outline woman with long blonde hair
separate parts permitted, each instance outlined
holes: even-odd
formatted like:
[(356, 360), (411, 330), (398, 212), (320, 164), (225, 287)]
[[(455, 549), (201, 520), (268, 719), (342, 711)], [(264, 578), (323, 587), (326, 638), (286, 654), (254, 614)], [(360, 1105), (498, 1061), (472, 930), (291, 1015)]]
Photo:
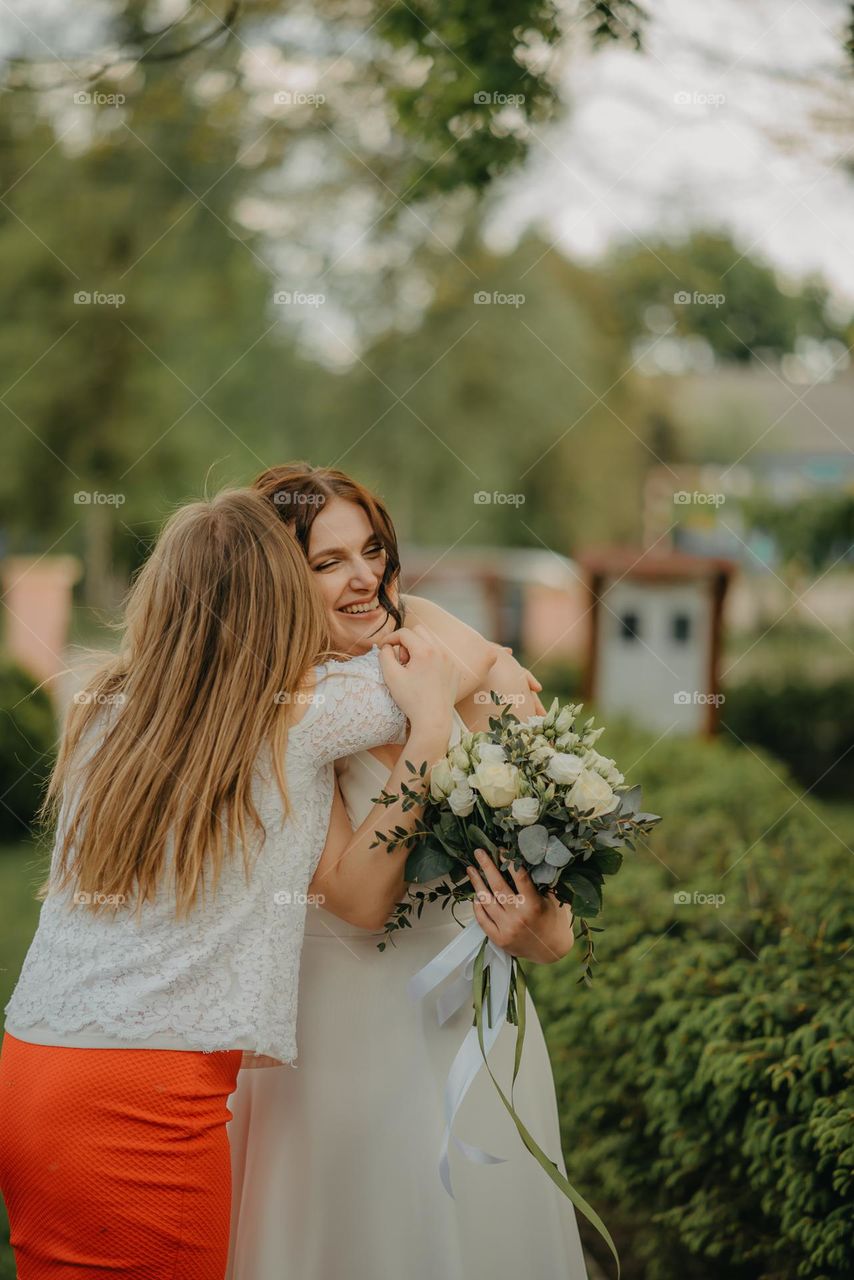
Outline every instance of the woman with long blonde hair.
[[(0, 1065), (0, 1186), (6, 1199), (20, 1280), (116, 1273), (126, 1279), (221, 1280), (226, 1263), (230, 1189), (227, 1103), (241, 1064), (293, 1064), (296, 1054), (297, 983), (308, 887), (327, 840), (336, 757), (407, 736), (407, 757), (429, 762), (444, 750), (456, 688), (456, 673), (445, 655), (418, 629), (400, 632), (395, 644), (372, 649), (356, 662), (318, 662), (330, 645), (326, 615), (302, 552), (269, 503), (250, 490), (233, 490), (183, 508), (171, 517), (130, 593), (121, 648), (105, 662), (71, 707), (47, 803), (58, 825), (38, 928), (10, 1003)], [(371, 844), (375, 820), (346, 842), (326, 844), (327, 858)], [(404, 826), (415, 820), (415, 811), (391, 815)]]

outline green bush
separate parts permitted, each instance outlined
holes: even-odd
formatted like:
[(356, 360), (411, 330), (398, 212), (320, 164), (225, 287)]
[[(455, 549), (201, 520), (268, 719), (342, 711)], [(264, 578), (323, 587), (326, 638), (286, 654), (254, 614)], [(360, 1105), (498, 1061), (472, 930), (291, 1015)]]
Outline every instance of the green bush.
[(7, 657), (0, 656), (0, 840), (18, 839), (26, 835), (35, 815), (51, 765), (56, 738), (56, 726), (51, 699), (43, 688), (37, 690), (33, 678)]
[(854, 790), (854, 679), (842, 676), (820, 681), (803, 674), (788, 674), (782, 679), (757, 677), (726, 690), (721, 716), (721, 728), (743, 742), (762, 745), (786, 762), (800, 785), (826, 795), (850, 795)]
[[(825, 810), (799, 801), (779, 768), (760, 752), (756, 758), (729, 743), (668, 740), (653, 746), (627, 728), (609, 729), (599, 747), (645, 788), (645, 807), (665, 815), (648, 846), (626, 856), (622, 873), (609, 883), (593, 988), (576, 985), (577, 957), (531, 971), (532, 986), (552, 1055), (569, 1176), (602, 1214), (618, 1244), (627, 1280), (840, 1280), (854, 1273), (854, 1054), (852, 1050), (850, 861), (854, 813), (845, 810), (836, 820), (837, 834)], [(582, 1221), (584, 1241), (612, 1275), (606, 1250)]]

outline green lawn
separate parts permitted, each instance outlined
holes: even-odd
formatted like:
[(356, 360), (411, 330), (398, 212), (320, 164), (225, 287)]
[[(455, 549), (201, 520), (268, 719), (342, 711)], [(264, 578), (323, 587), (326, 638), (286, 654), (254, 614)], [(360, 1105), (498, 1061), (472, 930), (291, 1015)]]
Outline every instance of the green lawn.
[[(35, 891), (42, 878), (46, 865), (45, 855), (35, 844), (27, 842), (13, 846), (0, 846), (0, 958), (0, 1008), (4, 1009), (14, 987), (38, 918), (39, 904), (35, 899)], [(0, 1215), (0, 1280), (14, 1280), (16, 1272), (12, 1252), (8, 1243), (8, 1227), (4, 1209)]]

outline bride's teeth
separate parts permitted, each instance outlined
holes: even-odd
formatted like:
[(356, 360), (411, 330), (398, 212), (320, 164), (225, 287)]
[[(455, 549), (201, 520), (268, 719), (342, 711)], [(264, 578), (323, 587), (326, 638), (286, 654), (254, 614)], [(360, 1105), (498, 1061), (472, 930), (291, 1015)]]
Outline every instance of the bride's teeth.
[(372, 601), (361, 605), (349, 606), (342, 607), (341, 611), (350, 614), (359, 614), (371, 611), (376, 607), (376, 601)]

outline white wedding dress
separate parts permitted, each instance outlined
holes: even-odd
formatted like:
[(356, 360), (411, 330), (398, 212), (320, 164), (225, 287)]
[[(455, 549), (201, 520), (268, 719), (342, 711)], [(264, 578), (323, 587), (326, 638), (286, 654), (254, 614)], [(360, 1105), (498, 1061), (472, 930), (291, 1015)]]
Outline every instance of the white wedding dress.
[[(320, 907), (309, 906), (301, 965), (297, 1037), (299, 1066), (240, 1071), (238, 1088), (230, 1098), (233, 1175), (232, 1225), (228, 1280), (444, 1280), (588, 1280), (574, 1211), (525, 1148), (484, 1066), (461, 1104), (454, 1130), (459, 1138), (507, 1160), (495, 1165), (471, 1164), (452, 1142), (450, 1152), (454, 1199), (443, 1189), (437, 1168), (444, 1122), (443, 1093), (448, 1070), (473, 1018), (467, 1003), (439, 1027), (434, 993), (416, 1004), (407, 994), (407, 980), (460, 933), (460, 927), (438, 901), (381, 953), (376, 945), (381, 935), (348, 925)], [(539, 1144), (564, 1172), (553, 1078), (540, 1023), (529, 995), (524, 1054), (514, 1093), (516, 1110)], [(367, 751), (339, 763), (340, 785), (352, 824), (363, 822), (390, 771)], [(512, 1075), (515, 1029), (505, 1024), (490, 1055), (491, 1068), (507, 1093)], [(469, 905), (456, 913), (465, 922), (473, 916)]]

